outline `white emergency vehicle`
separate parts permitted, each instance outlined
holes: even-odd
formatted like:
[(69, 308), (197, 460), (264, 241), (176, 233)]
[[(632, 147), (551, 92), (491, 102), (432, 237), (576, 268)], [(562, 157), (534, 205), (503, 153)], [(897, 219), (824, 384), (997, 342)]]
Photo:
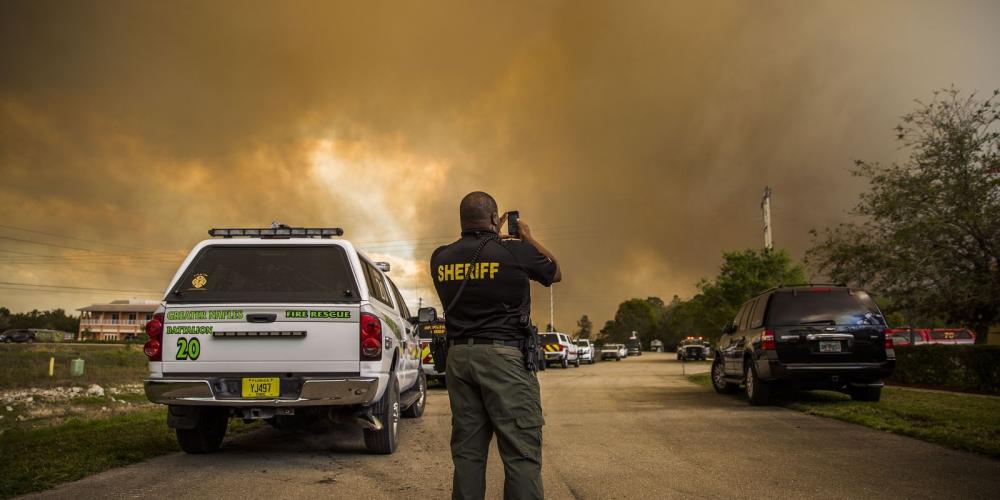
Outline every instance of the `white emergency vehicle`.
[(420, 345), (420, 350), (421, 366), (424, 374), (428, 379), (437, 380), (443, 384), (445, 381), (445, 373), (437, 371), (435, 367), (432, 351), (432, 341), (445, 335), (445, 324), (442, 318), (437, 321), (417, 324), (417, 329)]
[(230, 418), (265, 419), (275, 427), (296, 427), (321, 419), (362, 425), (366, 447), (373, 453), (388, 454), (396, 451), (399, 417), (421, 417), (426, 401), (426, 380), (420, 368), (418, 340), (407, 308), (384, 263), (374, 263), (341, 236), (344, 232), (337, 228), (293, 228), (276, 223), (265, 229), (213, 229), (208, 233), (215, 238), (197, 243), (175, 274), (158, 309), (145, 328), (149, 338), (144, 347), (151, 371), (144, 387), (149, 401), (169, 405), (167, 424), (175, 429), (180, 448), (189, 453), (208, 453), (220, 447)]
[(558, 363), (563, 369), (567, 368), (571, 364), (576, 367), (580, 366), (579, 350), (576, 344), (566, 334), (557, 332), (545, 332), (539, 334), (539, 343), (543, 347), (544, 363), (549, 364)]

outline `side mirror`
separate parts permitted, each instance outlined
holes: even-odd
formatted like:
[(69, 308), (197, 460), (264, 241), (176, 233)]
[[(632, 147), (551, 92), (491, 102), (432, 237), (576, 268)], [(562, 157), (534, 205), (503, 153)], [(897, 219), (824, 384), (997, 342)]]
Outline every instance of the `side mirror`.
[(387, 262), (375, 262), (374, 264), (376, 268), (383, 272), (384, 273), (389, 273), (391, 268), (389, 263)]
[(438, 318), (437, 313), (435, 308), (431, 307), (426, 307), (418, 309), (418, 319), (417, 317), (419, 323), (429, 323), (437, 321)]

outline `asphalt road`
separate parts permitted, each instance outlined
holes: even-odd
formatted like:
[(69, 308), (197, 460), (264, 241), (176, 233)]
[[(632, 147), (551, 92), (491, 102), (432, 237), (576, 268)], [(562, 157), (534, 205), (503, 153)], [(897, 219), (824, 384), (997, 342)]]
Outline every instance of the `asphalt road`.
[[(563, 370), (553, 368), (541, 374), (543, 402), (547, 423), (544, 432), (544, 479), (547, 498), (724, 498), (739, 497), (802, 498), (996, 498), (1000, 487), (1000, 461), (861, 427), (779, 408), (752, 408), (740, 397), (720, 396), (681, 377), (682, 366), (665, 354), (646, 354), (641, 357)], [(39, 496), (65, 498), (113, 497), (228, 498), (399, 498), (442, 499), (450, 496), (451, 466), (448, 448), (450, 421), (446, 391), (433, 389), (424, 418), (403, 421), (400, 450), (392, 456), (365, 455), (359, 431), (344, 430), (326, 434), (285, 434), (268, 429), (227, 441), (220, 452), (207, 456), (169, 455), (68, 484)], [(494, 449), (490, 464), (488, 498), (502, 497), (502, 466)], [(707, 364), (688, 364), (687, 371), (707, 371)]]

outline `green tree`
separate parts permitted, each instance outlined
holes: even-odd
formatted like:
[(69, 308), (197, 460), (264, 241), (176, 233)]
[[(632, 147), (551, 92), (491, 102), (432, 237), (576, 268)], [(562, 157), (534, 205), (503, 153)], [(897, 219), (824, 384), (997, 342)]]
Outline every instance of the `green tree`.
[(987, 100), (972, 94), (965, 97), (953, 88), (936, 92), (931, 102), (919, 102), (917, 110), (904, 116), (896, 129), (896, 138), (909, 155), (905, 160), (889, 165), (857, 161), (854, 175), (867, 180), (869, 185), (852, 212), (860, 221), (813, 232), (814, 244), (807, 254), (809, 264), (834, 279), (854, 284), (890, 299), (893, 308), (908, 317), (939, 317), (974, 328), (979, 343), (986, 342), (989, 325), (1000, 322), (1000, 129), (1000, 91), (994, 91)]
[(578, 329), (576, 333), (576, 337), (580, 339), (588, 339), (590, 338), (593, 326), (592, 322), (585, 313), (577, 322)]
[(645, 299), (634, 298), (626, 300), (620, 304), (613, 320), (607, 322), (601, 332), (603, 342), (624, 343), (635, 331), (637, 336), (646, 345), (652, 340), (660, 336), (661, 319), (666, 309), (662, 300), (657, 297), (649, 297)]
[(741, 251), (723, 253), (723, 263), (717, 276), (710, 280), (703, 279), (698, 284), (699, 293), (687, 301), (681, 301), (677, 298), (667, 307), (662, 330), (668, 345), (690, 335), (701, 336), (711, 340), (717, 339), (725, 325), (732, 321), (742, 303), (764, 290), (785, 284), (802, 283), (806, 281), (804, 269), (801, 265), (794, 263), (788, 254), (782, 250), (766, 251), (749, 249)]

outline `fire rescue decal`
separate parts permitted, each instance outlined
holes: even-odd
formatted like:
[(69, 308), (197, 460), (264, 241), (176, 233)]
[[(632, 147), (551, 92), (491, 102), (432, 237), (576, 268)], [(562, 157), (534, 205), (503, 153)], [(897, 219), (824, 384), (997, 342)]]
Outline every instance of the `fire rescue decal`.
[(297, 309), (295, 310), (284, 310), (284, 318), (287, 320), (326, 320), (330, 321), (349, 320), (352, 318), (352, 312), (349, 310), (305, 310)]
[(561, 346), (558, 344), (546, 344), (544, 347), (545, 351), (552, 352), (557, 352), (561, 351)]

